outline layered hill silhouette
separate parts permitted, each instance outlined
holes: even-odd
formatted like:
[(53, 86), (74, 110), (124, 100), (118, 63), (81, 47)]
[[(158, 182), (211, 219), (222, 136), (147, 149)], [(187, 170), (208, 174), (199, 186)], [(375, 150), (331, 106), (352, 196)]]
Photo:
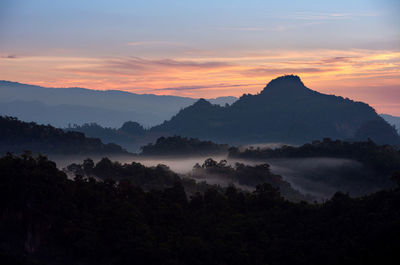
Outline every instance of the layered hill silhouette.
[(87, 137), (82, 132), (66, 132), (61, 129), (55, 128), (49, 125), (39, 125), (33, 122), (29, 123), (20, 121), (17, 118), (0, 116), (0, 154), (8, 152), (21, 153), (27, 150), (40, 153), (49, 154), (127, 154), (127, 151), (122, 148), (118, 145), (110, 143), (105, 145), (100, 139)]
[[(10, 116), (16, 117), (24, 121), (31, 121), (43, 124), (50, 124), (57, 127), (66, 127), (70, 124), (81, 124), (95, 122), (103, 126), (116, 128), (121, 126), (125, 121), (134, 120), (147, 127), (155, 125), (169, 119), (181, 109), (190, 105), (198, 100), (194, 98), (173, 96), (163, 96), (151, 94), (138, 94), (116, 90), (108, 90), (104, 91), (73, 87), (71, 88), (54, 88), (31, 85), (7, 81), (0, 81), (0, 114)], [(218, 97), (220, 98), (210, 99), (210, 102), (221, 105), (230, 104), (237, 99), (234, 97)]]
[(96, 123), (84, 124), (80, 126), (76, 125), (64, 129), (65, 131), (69, 131), (80, 132), (84, 134), (89, 137), (99, 138), (104, 143), (114, 143), (124, 147), (126, 149), (131, 152), (137, 152), (141, 146), (148, 143), (153, 141), (155, 137), (151, 137), (143, 127), (138, 122), (127, 121), (119, 128), (115, 128), (103, 127)]
[(396, 127), (398, 133), (400, 134), (400, 117), (390, 115), (386, 114), (380, 114), (381, 117), (385, 119), (388, 123)]
[[(360, 141), (370, 139), (379, 144), (391, 144), (400, 145), (399, 136), (394, 127), (390, 125), (367, 104), (336, 96), (323, 94), (307, 88), (298, 76), (288, 75), (273, 80), (257, 95), (245, 94), (237, 101), (232, 97), (219, 98), (210, 102), (201, 98), (195, 103), (195, 99), (169, 96), (142, 95), (119, 91), (100, 91), (78, 88), (47, 88), (4, 81), (0, 81), (0, 112), (3, 116), (16, 114), (19, 119), (44, 123), (49, 123), (58, 127), (67, 127), (71, 130), (82, 132), (91, 137), (99, 138), (106, 143), (117, 143), (132, 151), (136, 151), (139, 146), (154, 141), (159, 137), (177, 135), (232, 144), (249, 144), (271, 142), (279, 142), (299, 144), (325, 138)], [(168, 119), (175, 113), (171, 119), (149, 129), (145, 129), (135, 122), (140, 132), (134, 133), (121, 129), (104, 128), (109, 127), (117, 128), (126, 121), (134, 120), (146, 126)], [(69, 127), (69, 124), (82, 124), (86, 122), (91, 122), (82, 126)], [(224, 103), (233, 103), (224, 106)]]
[(338, 96), (323, 94), (312, 90), (306, 87), (298, 76), (286, 75), (273, 80), (257, 95), (246, 94), (231, 105), (225, 107), (214, 105), (202, 98), (194, 104), (182, 110), (170, 120), (152, 128), (150, 131), (165, 135), (179, 135), (189, 137), (193, 137), (227, 143), (247, 143), (280, 142), (299, 144), (325, 138), (353, 140), (365, 140), (369, 138), (380, 144), (399, 144), (400, 140), (396, 130), (377, 114), (375, 110), (366, 103), (353, 101), (349, 99)]

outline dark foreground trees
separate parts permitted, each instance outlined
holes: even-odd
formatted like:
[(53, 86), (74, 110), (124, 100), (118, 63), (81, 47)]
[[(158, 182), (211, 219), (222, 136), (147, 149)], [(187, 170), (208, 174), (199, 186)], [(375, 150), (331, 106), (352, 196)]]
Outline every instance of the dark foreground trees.
[(330, 200), (323, 204), (292, 203), (284, 200), (276, 189), (267, 184), (259, 185), (254, 193), (242, 193), (232, 186), (221, 192), (212, 188), (202, 195), (197, 194), (188, 199), (180, 182), (176, 182), (166, 189), (146, 192), (126, 180), (117, 182), (109, 180), (98, 182), (91, 178), (87, 179), (77, 176), (74, 181), (67, 179), (66, 175), (57, 169), (55, 164), (44, 157), (33, 157), (26, 155), (19, 157), (8, 155), (0, 159), (0, 256), (2, 260), (16, 264), (305, 264), (398, 264), (400, 248), (400, 189), (383, 191), (361, 198), (354, 199), (339, 192)]

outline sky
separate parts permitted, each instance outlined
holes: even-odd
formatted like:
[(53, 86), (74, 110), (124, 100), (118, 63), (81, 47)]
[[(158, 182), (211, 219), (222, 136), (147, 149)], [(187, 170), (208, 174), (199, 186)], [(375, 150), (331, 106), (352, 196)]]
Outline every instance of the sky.
[(369, 103), (379, 112), (400, 116), (400, 1), (396, 0), (291, 0), (270, 1), (264, 0), (204, 0), (200, 1), (182, 0), (144, 1), (126, 0), (67, 0), (0, 0), (0, 79), (52, 87), (82, 87), (101, 90), (114, 89), (143, 93), (209, 98), (220, 96), (239, 96), (245, 93), (257, 94), (272, 79), (285, 74), (298, 74), (308, 88), (324, 93), (338, 95)]

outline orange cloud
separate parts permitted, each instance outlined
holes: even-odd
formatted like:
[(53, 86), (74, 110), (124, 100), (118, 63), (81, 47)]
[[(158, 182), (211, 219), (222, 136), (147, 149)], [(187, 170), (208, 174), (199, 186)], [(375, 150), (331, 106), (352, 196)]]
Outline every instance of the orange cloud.
[(258, 93), (267, 82), (279, 75), (292, 73), (300, 75), (306, 85), (312, 89), (327, 93), (339, 95), (365, 101), (376, 107), (379, 112), (388, 112), (395, 115), (400, 115), (400, 52), (381, 50), (273, 50), (266, 51), (244, 52), (234, 54), (222, 53), (218, 56), (193, 54), (187, 57), (165, 58), (150, 58), (128, 57), (106, 58), (66, 57), (42, 56), (27, 56), (11, 58), (0, 57), (0, 79), (55, 87), (77, 86), (96, 89), (117, 89), (139, 93), (150, 93), (176, 95), (207, 98), (230, 95), (239, 96), (245, 93)]

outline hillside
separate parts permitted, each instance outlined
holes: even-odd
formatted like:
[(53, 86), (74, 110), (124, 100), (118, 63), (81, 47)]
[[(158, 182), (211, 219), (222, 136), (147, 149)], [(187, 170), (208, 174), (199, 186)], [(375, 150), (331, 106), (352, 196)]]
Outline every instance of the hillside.
[[(81, 124), (95, 122), (103, 126), (116, 128), (121, 126), (125, 121), (134, 120), (145, 126), (151, 126), (159, 124), (165, 120), (169, 119), (181, 109), (194, 103), (197, 99), (187, 97), (169, 96), (162, 96), (151, 94), (138, 94), (116, 90), (108, 90), (104, 91), (81, 88), (53, 88), (30, 85), (7, 81), (0, 81), (0, 115), (14, 116), (25, 121), (33, 121), (39, 123), (50, 124), (57, 127), (67, 127), (69, 123), (74, 124)], [(219, 97), (221, 98), (210, 99), (211, 103), (223, 105), (232, 103), (237, 99), (234, 97)]]
[(390, 115), (386, 114), (380, 114), (380, 116), (384, 119), (390, 124), (394, 126), (395, 126), (395, 129), (396, 127), (398, 133), (400, 134), (400, 117)]
[[(309, 191), (329, 193), (329, 190), (347, 192), (354, 196), (361, 196), (382, 189), (393, 187), (393, 183), (389, 178), (396, 172), (400, 172), (400, 154), (399, 150), (388, 145), (378, 145), (371, 141), (357, 142), (333, 141), (329, 139), (325, 139), (322, 141), (315, 141), (299, 146), (283, 146), (275, 149), (269, 148), (247, 148), (247, 149), (232, 147), (229, 150), (229, 158), (242, 159), (252, 161), (275, 161), (276, 165), (283, 167), (287, 167), (291, 164), (296, 166), (290, 168), (294, 171), (291, 179), (292, 183), (302, 186), (306, 183)], [(348, 163), (337, 164), (333, 167), (321, 167), (322, 159), (333, 164), (340, 159)]]
[[(0, 258), (4, 264), (34, 265), (63, 264), (147, 264), (212, 264), (265, 264), (280, 265), (297, 264), (301, 265), (316, 264), (336, 265), (341, 264), (395, 264), (399, 257), (400, 235), (400, 188), (383, 191), (359, 198), (352, 198), (342, 193), (337, 193), (323, 204), (293, 203), (283, 199), (277, 189), (268, 184), (259, 185), (253, 193), (244, 193), (232, 186), (223, 190), (211, 188), (188, 198), (181, 183), (177, 182), (168, 188), (146, 192), (127, 178), (117, 184), (114, 180), (97, 181), (93, 178), (85, 179), (78, 175), (73, 182), (57, 168), (55, 163), (43, 157), (17, 157), (8, 155), (0, 159)], [(174, 179), (174, 175), (161, 168), (147, 169), (137, 164), (123, 165), (106, 163), (119, 169), (114, 174), (131, 172), (150, 173), (154, 179)]]
[[(76, 124), (83, 125), (90, 122), (91, 123), (104, 124), (104, 126), (119, 127), (125, 122), (130, 120), (134, 117), (140, 117), (141, 115), (135, 112), (113, 110), (99, 107), (85, 106), (70, 104), (48, 105), (38, 101), (19, 101), (0, 102), (0, 114), (15, 117), (23, 121), (29, 122), (33, 121), (39, 124), (50, 124), (55, 127), (61, 128)], [(150, 121), (156, 117), (149, 114), (146, 116)]]
[(99, 138), (87, 138), (83, 133), (77, 132), (65, 132), (64, 130), (55, 128), (49, 125), (39, 125), (33, 122), (29, 123), (20, 121), (16, 118), (0, 116), (0, 153), (4, 153), (8, 152), (19, 153), (29, 150), (33, 152), (38, 152), (48, 154), (99, 154), (122, 153), (127, 153), (126, 151), (116, 144), (103, 144)]
[(76, 125), (66, 128), (65, 131), (72, 131), (84, 133), (86, 136), (91, 137), (98, 138), (104, 143), (114, 143), (119, 145), (131, 152), (137, 152), (142, 145), (149, 142), (153, 140), (153, 138), (148, 139), (146, 132), (147, 132), (143, 127), (143, 126), (136, 122), (129, 121), (124, 123), (121, 127), (117, 129), (115, 128), (103, 127), (96, 123), (84, 124), (80, 126)]
[(175, 136), (171, 137), (162, 137), (158, 138), (154, 144), (150, 143), (141, 147), (142, 153), (141, 151), (140, 155), (145, 156), (174, 156), (207, 155), (224, 154), (228, 152), (229, 145), (223, 144), (217, 144), (210, 141), (201, 141), (198, 139), (181, 137), (179, 136)]
[(168, 135), (180, 135), (188, 137), (196, 137), (220, 142), (241, 143), (285, 142), (298, 144), (327, 137), (334, 139), (349, 139), (366, 140), (368, 137), (379, 143), (385, 143), (396, 144), (400, 143), (399, 137), (394, 128), (387, 123), (367, 104), (336, 96), (323, 94), (312, 90), (306, 87), (298, 76), (289, 75), (274, 79), (258, 94), (254, 95), (246, 94), (230, 106), (222, 107), (201, 99), (194, 104), (182, 110), (170, 120), (158, 126), (153, 127), (150, 131)]

